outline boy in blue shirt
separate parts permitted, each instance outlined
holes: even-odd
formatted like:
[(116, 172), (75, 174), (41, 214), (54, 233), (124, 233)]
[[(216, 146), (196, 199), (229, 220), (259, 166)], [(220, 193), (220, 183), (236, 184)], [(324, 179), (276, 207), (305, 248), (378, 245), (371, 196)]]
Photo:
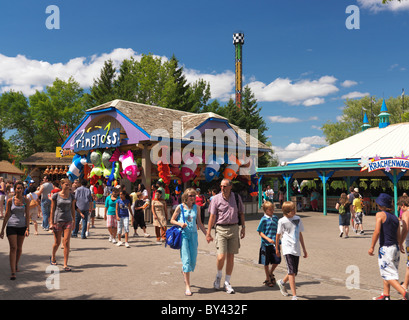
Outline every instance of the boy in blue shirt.
[[(259, 264), (265, 265), (264, 266), (266, 276), (266, 280), (264, 282), (265, 286), (273, 287), (276, 283), (276, 281), (273, 273), (276, 268), (281, 262), (281, 257), (276, 255), (276, 250), (275, 245), (277, 228), (278, 224), (278, 217), (274, 215), (274, 204), (269, 201), (265, 201), (262, 206), (265, 215), (261, 219), (257, 230), (261, 238), (261, 243), (259, 255)], [(271, 270), (269, 266), (269, 265), (271, 265)]]
[(120, 194), (120, 199), (117, 200), (116, 205), (116, 216), (118, 223), (118, 229), (117, 233), (118, 237), (118, 241), (117, 246), (121, 246), (123, 244), (121, 240), (122, 229), (124, 229), (125, 235), (125, 247), (129, 248), (130, 246), (128, 242), (129, 226), (129, 215), (132, 215), (131, 206), (131, 201), (127, 198), (127, 194), (126, 191), (121, 191)]

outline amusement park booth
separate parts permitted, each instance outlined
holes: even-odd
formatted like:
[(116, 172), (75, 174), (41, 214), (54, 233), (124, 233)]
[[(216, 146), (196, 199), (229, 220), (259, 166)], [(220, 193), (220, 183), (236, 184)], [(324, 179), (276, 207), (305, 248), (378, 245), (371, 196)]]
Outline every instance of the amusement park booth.
[[(198, 114), (121, 100), (114, 100), (87, 110), (86, 114), (78, 126), (61, 146), (63, 152), (70, 150), (75, 154), (68, 175), (72, 179), (83, 177), (90, 180), (91, 185), (103, 180), (108, 186), (117, 184), (124, 185), (128, 191), (133, 191), (132, 184), (140, 182), (150, 191), (153, 180), (161, 179), (167, 187), (172, 186), (179, 192), (189, 186), (198, 186), (201, 181), (211, 182), (226, 177), (233, 179), (243, 178), (249, 181), (249, 189), (251, 185), (257, 193), (257, 186), (251, 184), (251, 174), (256, 175), (255, 164), (258, 157), (271, 149), (249, 133), (228, 122), (227, 119), (211, 112)], [(258, 211), (256, 200), (253, 207), (249, 207), (247, 212)], [(240, 175), (240, 169), (245, 173)]]

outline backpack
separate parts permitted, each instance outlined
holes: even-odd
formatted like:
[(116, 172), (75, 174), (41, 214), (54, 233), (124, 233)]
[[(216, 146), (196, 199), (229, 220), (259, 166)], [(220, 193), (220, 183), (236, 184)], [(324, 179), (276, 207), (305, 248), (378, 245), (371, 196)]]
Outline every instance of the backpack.
[(242, 223), (239, 215), (239, 197), (240, 197), (238, 193), (234, 193), (236, 203), (238, 214), (238, 225), (240, 225), (241, 227)]
[(346, 213), (346, 209), (344, 205), (340, 205), (339, 208), (339, 214), (343, 215), (344, 214)]
[[(172, 227), (166, 231), (166, 238), (165, 247), (168, 246), (173, 249), (179, 249), (181, 248), (182, 238), (182, 228), (178, 226), (174, 226)], [(185, 219), (183, 210), (183, 206), (181, 203), (181, 211), (183, 218), (184, 223)]]

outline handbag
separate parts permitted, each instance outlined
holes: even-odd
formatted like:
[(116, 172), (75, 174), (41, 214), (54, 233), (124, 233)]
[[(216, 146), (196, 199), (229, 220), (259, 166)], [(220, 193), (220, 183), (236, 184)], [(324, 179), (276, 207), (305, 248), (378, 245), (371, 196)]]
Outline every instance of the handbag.
[[(173, 249), (179, 249), (181, 248), (182, 238), (182, 228), (179, 226), (174, 226), (172, 227), (166, 231), (166, 238), (165, 247), (168, 246)], [(181, 213), (183, 218), (184, 224), (185, 222), (183, 204), (181, 204)]]
[(34, 199), (31, 193), (30, 194), (31, 200), (29, 204), (29, 208), (33, 208), (37, 206), (38, 206), (38, 202), (35, 200)]

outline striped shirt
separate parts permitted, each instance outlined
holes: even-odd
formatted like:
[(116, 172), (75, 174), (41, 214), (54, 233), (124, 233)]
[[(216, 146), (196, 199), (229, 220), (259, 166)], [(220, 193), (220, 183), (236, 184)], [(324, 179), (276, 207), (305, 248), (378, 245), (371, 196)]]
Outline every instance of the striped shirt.
[[(274, 242), (276, 241), (276, 237), (278, 222), (278, 217), (274, 215), (273, 214), (270, 218), (268, 215), (264, 215), (261, 219), (257, 229), (257, 232), (261, 232), (269, 238), (274, 240)], [(273, 245), (267, 241), (263, 238), (261, 238), (261, 244), (266, 246)]]

